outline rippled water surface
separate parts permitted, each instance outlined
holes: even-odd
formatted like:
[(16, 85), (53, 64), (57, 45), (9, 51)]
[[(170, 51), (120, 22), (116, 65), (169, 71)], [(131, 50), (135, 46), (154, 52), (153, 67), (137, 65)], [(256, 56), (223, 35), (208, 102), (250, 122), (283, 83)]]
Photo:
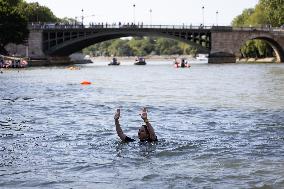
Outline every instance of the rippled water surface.
[[(0, 76), (0, 188), (174, 188), (284, 188), (284, 64), (233, 64), (221, 65), (193, 64), (190, 69), (177, 69), (167, 62), (157, 62), (143, 66), (124, 65), (117, 67), (108, 67), (103, 64), (83, 65), (80, 70), (71, 70), (61, 67), (30, 68), (22, 70), (5, 70)], [(142, 122), (138, 114), (142, 106), (148, 107), (150, 120), (156, 131), (159, 141), (155, 144), (143, 144), (136, 142), (127, 144), (120, 142), (115, 131), (113, 115), (116, 108), (121, 107), (121, 125), (126, 134), (137, 139), (137, 131)], [(79, 85), (82, 80), (88, 80), (94, 83), (88, 86)]]

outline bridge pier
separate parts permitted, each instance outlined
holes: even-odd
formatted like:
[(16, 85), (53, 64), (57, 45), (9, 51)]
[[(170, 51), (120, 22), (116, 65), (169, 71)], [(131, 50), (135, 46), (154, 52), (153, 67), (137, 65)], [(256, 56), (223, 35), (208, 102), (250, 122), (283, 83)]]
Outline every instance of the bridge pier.
[(47, 61), (48, 61), (50, 65), (58, 65), (63, 64), (61, 65), (68, 64), (72, 63), (72, 62), (69, 56), (49, 56), (48, 58), (47, 56)]
[(213, 64), (231, 63), (236, 63), (236, 57), (234, 55), (226, 53), (212, 53), (214, 54), (209, 54), (208, 61), (208, 63)]

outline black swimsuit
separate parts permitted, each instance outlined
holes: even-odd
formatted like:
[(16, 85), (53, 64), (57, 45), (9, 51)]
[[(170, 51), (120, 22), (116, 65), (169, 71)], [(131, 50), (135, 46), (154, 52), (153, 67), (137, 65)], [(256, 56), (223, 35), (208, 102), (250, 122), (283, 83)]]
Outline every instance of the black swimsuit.
[(126, 136), (124, 141), (127, 142), (131, 142), (136, 141), (134, 139), (130, 138), (127, 136)]
[[(156, 139), (154, 140), (150, 139), (144, 140), (140, 140), (140, 142), (146, 142), (144, 141), (151, 142), (157, 142), (158, 140), (156, 135)], [(130, 138), (127, 136), (126, 136), (124, 141), (127, 142), (132, 142), (136, 140), (131, 138)]]

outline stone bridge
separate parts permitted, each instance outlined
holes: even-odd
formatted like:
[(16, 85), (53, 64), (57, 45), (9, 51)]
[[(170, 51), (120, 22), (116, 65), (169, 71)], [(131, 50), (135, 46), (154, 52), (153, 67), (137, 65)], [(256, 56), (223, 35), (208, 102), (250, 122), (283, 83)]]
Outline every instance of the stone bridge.
[(209, 63), (232, 63), (236, 62), (236, 58), (240, 56), (240, 48), (249, 40), (258, 39), (266, 41), (274, 49), (278, 62), (284, 62), (284, 29), (268, 28), (235, 28), (224, 26), (201, 27), (187, 26), (157, 26), (152, 25), (148, 26), (126, 25), (122, 25), (118, 26), (114, 25), (95, 25), (91, 26), (73, 25), (66, 25), (47, 24), (43, 25), (35, 25), (30, 27), (30, 34), (28, 42), (29, 52), (30, 59), (46, 59), (52, 61), (58, 60), (62, 61), (68, 57), (69, 55), (93, 44), (117, 38), (132, 36), (153, 36), (169, 38), (181, 41), (198, 47), (200, 53), (209, 53)]

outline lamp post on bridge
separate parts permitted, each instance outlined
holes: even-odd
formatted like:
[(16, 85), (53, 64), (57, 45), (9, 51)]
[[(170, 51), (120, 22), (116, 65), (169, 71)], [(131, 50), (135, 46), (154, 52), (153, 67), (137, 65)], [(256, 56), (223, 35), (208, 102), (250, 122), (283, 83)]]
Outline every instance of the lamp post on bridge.
[(150, 26), (152, 26), (152, 9), (149, 10), (150, 14)]
[(39, 21), (39, 7), (40, 9), (38, 2), (36, 5), (36, 18), (37, 24)]
[(204, 12), (205, 8), (206, 7), (202, 6), (202, 19), (203, 21), (202, 24), (204, 28)]
[(136, 5), (134, 3), (133, 5), (133, 23), (135, 26), (135, 9)]
[(81, 10), (82, 14), (82, 18), (81, 16), (82, 20), (82, 25), (84, 25), (84, 15), (83, 14), (84, 10), (83, 9)]
[(216, 14), (216, 26), (218, 26), (218, 19), (219, 11), (217, 9)]

